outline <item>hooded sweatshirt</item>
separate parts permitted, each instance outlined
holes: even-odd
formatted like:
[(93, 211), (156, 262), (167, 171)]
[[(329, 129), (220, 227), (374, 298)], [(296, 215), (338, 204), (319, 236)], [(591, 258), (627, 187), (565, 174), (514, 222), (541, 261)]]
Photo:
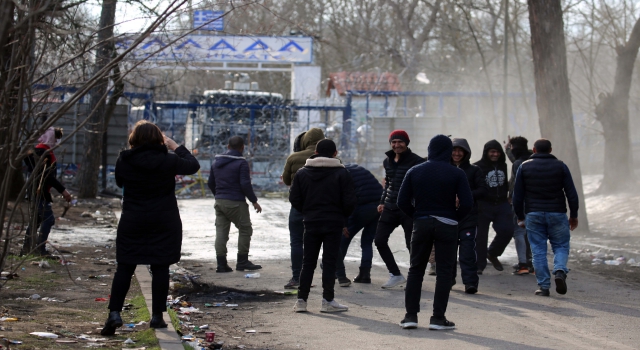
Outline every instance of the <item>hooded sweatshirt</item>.
[(315, 155), (306, 161), (305, 166), (296, 173), (290, 193), (289, 199), (293, 207), (303, 213), (303, 219), (306, 229), (311, 225), (319, 225), (327, 227), (341, 228), (347, 226), (347, 220), (357, 205), (357, 198), (355, 192), (355, 187), (351, 176), (339, 159)]
[[(428, 161), (412, 168), (408, 171), (398, 193), (398, 208), (415, 220), (427, 217), (442, 217), (460, 222), (467, 216), (473, 207), (473, 198), (466, 175), (462, 170), (450, 165), (452, 150), (452, 142), (446, 135), (436, 135), (430, 142), (428, 150)], [(459, 200), (459, 206), (456, 210), (456, 195)]]
[(252, 187), (250, 175), (250, 171), (248, 163), (239, 151), (230, 149), (223, 154), (216, 155), (213, 162), (212, 162), (208, 185), (213, 194), (216, 199), (224, 199), (236, 201), (245, 201), (245, 196), (249, 201), (253, 203), (257, 202), (257, 198)]
[(37, 157), (41, 157), (44, 156), (44, 165), (43, 172), (36, 174), (36, 181), (42, 184), (39, 192), (37, 196), (39, 200), (43, 200), (46, 202), (51, 203), (53, 199), (50, 192), (51, 188), (55, 188), (59, 193), (65, 192), (65, 187), (56, 179), (57, 171), (57, 160), (53, 151), (45, 152), (56, 145), (56, 141), (54, 128), (50, 126), (38, 140), (39, 144), (35, 146), (35, 150), (26, 157), (24, 161), (28, 172), (33, 175), (37, 162)]
[(321, 128), (312, 128), (303, 134), (301, 141), (302, 150), (298, 152), (294, 152), (287, 158), (282, 176), (283, 181), (287, 186), (291, 186), (294, 177), (297, 171), (304, 166), (306, 161), (314, 154), (316, 144), (325, 137)]
[[(452, 141), (452, 146), (462, 148), (464, 152), (464, 155), (460, 163), (457, 167), (464, 171), (471, 189), (474, 201), (474, 206), (470, 213), (458, 226), (461, 228), (472, 227), (477, 225), (477, 201), (482, 199), (486, 195), (487, 189), (485, 185), (485, 180), (481, 169), (477, 166), (469, 163), (472, 152), (466, 139), (462, 138), (454, 138)], [(453, 162), (453, 160), (450, 161), (452, 165), (456, 166)]]
[[(480, 167), (485, 177), (485, 184), (488, 190), (485, 196), (479, 201), (484, 203), (499, 204), (506, 202), (508, 199), (509, 188), (507, 171), (506, 156), (501, 144), (496, 140), (490, 140), (484, 146), (482, 159), (474, 164)], [(500, 156), (497, 162), (492, 162), (489, 158), (488, 153), (490, 149), (495, 149), (500, 152)]]

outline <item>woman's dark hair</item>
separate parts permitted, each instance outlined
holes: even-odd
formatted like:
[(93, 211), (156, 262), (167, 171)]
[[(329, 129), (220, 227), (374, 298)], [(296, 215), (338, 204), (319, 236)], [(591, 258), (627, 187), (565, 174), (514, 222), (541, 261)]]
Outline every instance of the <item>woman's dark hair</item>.
[(61, 128), (54, 128), (54, 132), (55, 138), (59, 140), (60, 139), (63, 137), (63, 129)]
[(164, 145), (164, 138), (162, 133), (158, 126), (146, 120), (139, 120), (135, 125), (129, 137), (128, 141), (132, 148), (140, 146), (144, 144), (149, 144)]

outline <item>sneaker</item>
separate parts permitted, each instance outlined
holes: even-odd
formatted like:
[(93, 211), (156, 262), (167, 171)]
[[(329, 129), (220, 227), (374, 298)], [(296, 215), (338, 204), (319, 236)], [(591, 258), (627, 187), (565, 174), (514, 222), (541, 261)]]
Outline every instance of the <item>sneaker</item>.
[(478, 287), (474, 285), (465, 285), (465, 293), (470, 294), (476, 294), (478, 290)]
[(446, 330), (455, 329), (455, 323), (449, 321), (445, 318), (441, 319), (438, 319), (434, 317), (431, 317), (430, 322), (429, 329), (432, 330)]
[(567, 293), (566, 277), (566, 273), (562, 270), (558, 270), (555, 274), (556, 292), (559, 294), (563, 295)]
[(307, 301), (306, 301), (303, 299), (298, 299), (296, 303), (293, 308), (294, 312), (307, 312)]
[(400, 322), (400, 326), (404, 329), (413, 329), (417, 328), (418, 323), (417, 314), (411, 315), (407, 313), (402, 321)]
[(518, 267), (513, 273), (513, 275), (526, 275), (530, 274), (529, 269), (525, 262), (525, 264), (520, 263), (519, 265), (518, 263)]
[(328, 313), (339, 312), (343, 312), (348, 311), (349, 307), (338, 303), (335, 299), (329, 302), (324, 299), (322, 301), (322, 306), (320, 312)]
[(430, 263), (429, 266), (428, 275), (433, 276), (437, 275), (436, 274), (436, 264), (434, 263)]
[(286, 289), (296, 289), (299, 287), (300, 283), (300, 281), (296, 279), (292, 278), (284, 287)]
[(395, 287), (403, 284), (407, 282), (404, 276), (400, 275), (396, 276), (392, 274), (390, 274), (390, 278), (389, 279), (385, 284), (381, 286), (381, 288), (387, 289)]
[(503, 271), (504, 269), (501, 263), (498, 259), (498, 258), (493, 256), (489, 254), (487, 254), (487, 260), (489, 260), (492, 264), (495, 269), (499, 271)]
[(345, 277), (338, 277), (339, 286), (342, 287), (349, 287), (351, 283), (351, 281), (349, 278)]
[(549, 289), (545, 289), (541, 288), (535, 291), (535, 295), (542, 296), (550, 296), (550, 294)]

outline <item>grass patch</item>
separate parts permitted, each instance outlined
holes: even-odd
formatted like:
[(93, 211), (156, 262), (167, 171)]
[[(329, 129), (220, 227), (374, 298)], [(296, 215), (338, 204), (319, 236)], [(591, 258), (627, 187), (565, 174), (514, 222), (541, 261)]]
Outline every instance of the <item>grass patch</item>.
[(168, 311), (168, 313), (170, 317), (171, 322), (175, 330), (181, 330), (180, 321), (178, 317), (177, 314), (173, 309), (169, 308)]
[(134, 347), (137, 348), (144, 346), (148, 350), (161, 350), (160, 345), (159, 347), (159, 342), (155, 334), (155, 330), (151, 328), (143, 331), (139, 331), (135, 333), (132, 337), (135, 342)]
[(142, 294), (139, 294), (133, 298), (130, 302), (133, 305), (132, 310), (134, 312), (133, 317), (133, 323), (137, 323), (141, 321), (150, 322), (150, 314), (147, 308), (146, 302)]

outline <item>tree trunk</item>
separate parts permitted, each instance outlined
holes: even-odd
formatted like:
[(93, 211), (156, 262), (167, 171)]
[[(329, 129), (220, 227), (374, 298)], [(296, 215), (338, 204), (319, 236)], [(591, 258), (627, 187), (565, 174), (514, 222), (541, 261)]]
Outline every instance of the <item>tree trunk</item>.
[[(107, 127), (106, 120), (106, 107), (105, 96), (107, 92), (109, 76), (105, 76), (101, 81), (91, 92), (90, 101), (90, 111), (93, 111), (91, 115), (84, 134), (84, 153), (82, 162), (75, 180), (75, 184), (79, 187), (78, 198), (95, 198), (97, 192), (99, 167), (100, 167), (103, 135)], [(94, 75), (101, 71), (111, 59), (114, 46), (112, 42), (117, 0), (103, 0), (98, 34), (97, 39), (98, 43), (94, 71)]]
[(629, 131), (629, 114), (628, 103), (634, 67), (640, 45), (640, 18), (635, 24), (629, 39), (625, 45), (621, 45), (616, 48), (617, 54), (613, 93), (602, 93), (598, 96), (600, 101), (595, 109), (596, 119), (602, 124), (605, 141), (604, 164), (604, 176), (598, 192), (611, 192), (627, 190), (635, 185), (635, 178)]
[(528, 0), (532, 48), (536, 94), (536, 101), (539, 117), (541, 136), (551, 141), (553, 145), (553, 152), (558, 158), (566, 163), (570, 170), (580, 199), (579, 228), (584, 231), (588, 231), (588, 223), (583, 192), (582, 180), (574, 127), (568, 76), (564, 28), (561, 0)]

